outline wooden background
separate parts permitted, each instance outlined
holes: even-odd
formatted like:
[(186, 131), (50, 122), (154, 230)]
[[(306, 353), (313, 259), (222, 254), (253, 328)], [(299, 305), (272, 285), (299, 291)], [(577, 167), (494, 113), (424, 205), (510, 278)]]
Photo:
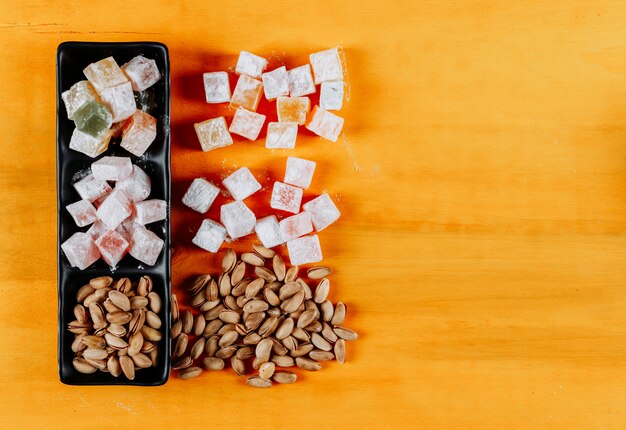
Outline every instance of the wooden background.
[[(74, 428), (89, 423), (91, 428), (257, 428), (374, 429), (622, 429), (626, 427), (626, 271), (626, 3), (619, 1), (465, 1), (219, 2), (4, 2), (0, 2), (0, 388), (0, 427)], [(238, 141), (231, 148), (201, 154), (190, 125), (217, 112), (202, 101), (201, 72), (232, 66), (242, 48), (295, 66), (314, 51), (336, 45), (345, 47), (351, 97), (342, 113), (346, 118), (345, 137), (333, 144), (305, 135), (291, 154), (318, 161), (318, 170), (311, 193), (329, 192), (337, 198), (344, 217), (321, 234), (327, 264), (334, 268), (332, 297), (349, 303), (349, 323), (362, 337), (348, 348), (349, 360), (343, 367), (335, 363), (293, 385), (262, 391), (247, 388), (231, 371), (209, 374), (188, 382), (174, 379), (159, 388), (69, 387), (58, 382), (56, 339), (55, 50), (65, 40), (117, 41), (156, 40), (169, 45), (172, 65), (173, 278), (174, 290), (182, 290), (186, 276), (212, 269), (215, 259), (189, 246), (192, 231), (201, 221), (178, 203), (190, 178), (201, 175), (218, 178), (244, 164), (270, 181), (282, 175), (286, 153), (265, 151), (263, 144)]]

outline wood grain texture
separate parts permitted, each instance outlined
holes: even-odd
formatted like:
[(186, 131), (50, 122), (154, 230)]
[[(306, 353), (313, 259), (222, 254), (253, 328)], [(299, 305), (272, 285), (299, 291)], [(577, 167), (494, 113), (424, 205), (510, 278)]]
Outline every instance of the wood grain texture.
[[(5, 394), (0, 406), (0, 427), (67, 428), (97, 418), (97, 427), (143, 425), (161, 428), (213, 426), (337, 429), (371, 428), (468, 429), (623, 429), (626, 425), (626, 290), (626, 208), (626, 4), (616, 1), (499, 2), (495, 1), (413, 1), (381, 2), (348, 0), (340, 2), (119, 2), (1, 2), (0, 7), (0, 277), (0, 383)], [(334, 144), (304, 135), (293, 154), (319, 162), (312, 194), (327, 190), (337, 199), (344, 217), (321, 234), (327, 264), (334, 268), (331, 297), (349, 303), (349, 324), (362, 334), (358, 342), (349, 345), (347, 365), (332, 364), (292, 386), (263, 391), (248, 389), (232, 371), (215, 373), (187, 382), (174, 379), (160, 388), (70, 387), (59, 384), (56, 367), (55, 48), (62, 40), (159, 40), (169, 45), (172, 65), (173, 283), (177, 291), (188, 276), (210, 269), (216, 260), (191, 247), (189, 241), (201, 219), (177, 203), (191, 178), (202, 175), (215, 179), (245, 164), (269, 181), (281, 177), (286, 153), (271, 153), (258, 143), (237, 142), (231, 148), (201, 154), (191, 124), (217, 112), (203, 102), (200, 73), (232, 65), (242, 48), (297, 66), (310, 52), (339, 44), (346, 50), (351, 96), (342, 114), (346, 117), (345, 138)]]

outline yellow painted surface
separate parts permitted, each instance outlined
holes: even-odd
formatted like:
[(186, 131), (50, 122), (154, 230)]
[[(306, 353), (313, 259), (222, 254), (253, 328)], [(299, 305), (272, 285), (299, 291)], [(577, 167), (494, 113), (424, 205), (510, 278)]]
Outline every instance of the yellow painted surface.
[[(140, 428), (489, 429), (622, 429), (626, 427), (626, 236), (626, 3), (618, 1), (468, 1), (216, 2), (4, 2), (0, 4), (0, 386), (0, 428), (76, 428), (89, 422), (96, 428)], [(349, 324), (362, 335), (350, 348), (347, 365), (331, 364), (291, 386), (262, 391), (247, 388), (231, 371), (208, 374), (187, 383), (176, 379), (159, 388), (75, 387), (61, 385), (57, 377), (55, 134), (55, 50), (65, 40), (117, 41), (154, 40), (168, 44), (172, 62), (173, 286), (179, 292), (187, 275), (211, 270), (216, 260), (191, 247), (189, 240), (201, 219), (177, 203), (192, 176), (217, 177), (243, 164), (273, 180), (281, 177), (286, 153), (269, 153), (262, 144), (238, 141), (230, 148), (202, 154), (192, 131), (193, 122), (213, 116), (219, 109), (204, 104), (200, 73), (233, 65), (239, 50), (244, 49), (298, 66), (313, 51), (339, 44), (346, 50), (351, 97), (342, 113), (346, 119), (345, 138), (334, 144), (305, 135), (291, 154), (319, 161), (312, 194), (327, 190), (338, 199), (343, 219), (320, 234), (328, 266), (334, 267), (332, 299), (349, 303)]]

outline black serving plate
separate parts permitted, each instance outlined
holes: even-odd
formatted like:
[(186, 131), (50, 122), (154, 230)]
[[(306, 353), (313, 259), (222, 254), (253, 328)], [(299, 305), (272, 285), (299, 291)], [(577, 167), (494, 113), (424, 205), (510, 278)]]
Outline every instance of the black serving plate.
[[(88, 227), (78, 228), (65, 208), (69, 204), (81, 199), (72, 185), (74, 175), (89, 168), (92, 162), (106, 155), (128, 156), (150, 176), (152, 183), (150, 198), (163, 199), (170, 205), (170, 79), (168, 50), (164, 44), (152, 42), (109, 43), (79, 42), (66, 42), (59, 45), (57, 52), (57, 184), (58, 206), (58, 294), (59, 316), (59, 372), (62, 383), (74, 385), (162, 385), (167, 381), (170, 371), (169, 348), (171, 276), (170, 259), (170, 219), (146, 226), (165, 241), (164, 249), (154, 266), (147, 266), (128, 255), (121, 260), (114, 272), (101, 259), (84, 271), (71, 267), (60, 246), (66, 240), (76, 231), (86, 231)], [(161, 314), (163, 339), (160, 343), (158, 366), (139, 370), (132, 382), (123, 377), (114, 378), (110, 374), (98, 371), (91, 374), (81, 374), (72, 367), (74, 355), (70, 347), (75, 336), (67, 330), (67, 324), (74, 319), (73, 312), (77, 290), (91, 278), (105, 275), (116, 278), (127, 277), (136, 282), (142, 274), (151, 276), (154, 284), (153, 290), (161, 296), (163, 304)], [(163, 77), (156, 84), (136, 97), (145, 110), (157, 119), (157, 137), (143, 156), (139, 159), (112, 142), (107, 151), (96, 159), (70, 149), (69, 144), (74, 127), (73, 121), (69, 120), (60, 94), (78, 81), (86, 79), (82, 71), (89, 64), (112, 55), (120, 66), (139, 54), (155, 60)]]

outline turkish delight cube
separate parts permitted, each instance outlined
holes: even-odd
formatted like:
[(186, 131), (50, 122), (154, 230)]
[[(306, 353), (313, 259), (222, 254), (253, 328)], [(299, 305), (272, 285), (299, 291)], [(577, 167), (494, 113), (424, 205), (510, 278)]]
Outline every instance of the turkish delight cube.
[(328, 111), (317, 106), (316, 105), (305, 126), (307, 129), (320, 136), (331, 141), (336, 142), (344, 123), (344, 119)]
[(303, 209), (311, 214), (311, 219), (316, 231), (320, 231), (337, 220), (340, 216), (340, 212), (328, 194), (325, 193), (303, 205)]
[(129, 157), (106, 156), (92, 163), (91, 168), (93, 176), (96, 180), (105, 181), (117, 181), (128, 177), (133, 172), (133, 166)]
[(116, 62), (113, 57), (107, 57), (86, 67), (83, 71), (84, 74), (98, 93), (101, 93), (104, 89), (118, 85), (127, 81), (126, 77)]
[(227, 72), (211, 72), (203, 74), (204, 88), (205, 90), (206, 102), (211, 104), (229, 102), (231, 95), (229, 81), (229, 77)]
[(135, 222), (144, 225), (166, 219), (167, 214), (167, 205), (164, 200), (154, 199), (136, 202), (135, 205)]
[(270, 206), (275, 209), (278, 209), (293, 213), (297, 213), (299, 212), (303, 191), (301, 188), (296, 187), (276, 181), (274, 184), (270, 202)]
[(133, 115), (136, 109), (136, 104), (131, 84), (129, 81), (115, 86), (104, 89), (101, 93), (101, 99), (110, 109), (113, 123), (117, 123), (126, 119)]
[(83, 227), (89, 225), (93, 223), (97, 220), (96, 212), (95, 208), (90, 201), (86, 200), (81, 200), (74, 203), (67, 205), (66, 208), (74, 220), (78, 227)]
[(195, 178), (183, 197), (182, 202), (188, 207), (201, 213), (206, 213), (219, 193), (220, 189), (203, 178)]
[(74, 183), (73, 186), (82, 199), (93, 202), (100, 198), (109, 194), (112, 190), (111, 186), (105, 181), (95, 179), (92, 173), (91, 173)]
[(222, 181), (223, 184), (235, 200), (243, 200), (251, 195), (261, 189), (261, 185), (247, 167), (242, 167), (231, 174)]
[(297, 186), (306, 190), (309, 187), (315, 170), (316, 164), (315, 162), (296, 157), (288, 157), (286, 167), (284, 182), (288, 184)]
[(103, 234), (109, 230), (108, 228), (101, 220), (97, 219), (91, 226), (87, 231), (87, 232), (94, 241)]
[(63, 251), (69, 262), (72, 267), (77, 267), (81, 270), (85, 269), (95, 262), (100, 258), (100, 253), (94, 242), (89, 234), (80, 232), (75, 233), (61, 245)]
[(221, 224), (205, 218), (196, 234), (192, 240), (192, 243), (209, 252), (216, 253), (226, 238), (227, 231)]
[(233, 240), (247, 235), (253, 232), (256, 224), (256, 218), (253, 212), (241, 201), (236, 201), (234, 202), (222, 205), (220, 212), (220, 220), (222, 224), (226, 228), (229, 235)]
[(156, 130), (157, 120), (146, 112), (137, 109), (124, 125), (120, 146), (134, 155), (139, 157), (143, 155), (156, 138)]
[(256, 78), (259, 78), (267, 66), (268, 62), (267, 60), (261, 57), (246, 51), (241, 51), (235, 69), (235, 73), (241, 75), (245, 75)]
[(296, 123), (300, 125), (305, 124), (308, 115), (310, 111), (310, 99), (307, 97), (277, 97), (277, 114), (279, 122)]
[(343, 81), (343, 70), (338, 48), (333, 48), (311, 54), (309, 57), (315, 78), (315, 84), (320, 84), (329, 81)]
[(164, 246), (164, 241), (161, 239), (154, 233), (143, 226), (135, 223), (131, 236), (129, 252), (131, 256), (143, 263), (152, 266), (155, 264)]
[(257, 139), (265, 121), (266, 116), (255, 112), (249, 111), (241, 107), (239, 107), (236, 111), (230, 126), (229, 129), (230, 132), (241, 136), (253, 141)]
[(69, 120), (73, 120), (75, 112), (85, 104), (92, 101), (98, 101), (98, 96), (94, 88), (86, 79), (78, 82), (62, 93), (62, 97)]
[(122, 235), (115, 230), (109, 230), (103, 234), (94, 241), (104, 261), (111, 267), (115, 267), (128, 251), (129, 243)]
[(151, 191), (151, 179), (138, 165), (132, 165), (132, 171), (130, 175), (120, 180), (115, 184), (115, 188), (124, 192), (132, 202), (138, 202), (146, 199), (149, 195)]
[(281, 234), (279, 223), (275, 215), (270, 215), (257, 221), (255, 228), (255, 231), (259, 239), (265, 247), (270, 248), (284, 243)]
[(232, 95), (230, 103), (232, 107), (242, 107), (251, 111), (256, 111), (263, 91), (263, 85), (262, 81), (253, 78), (246, 75), (241, 75), (238, 80)]
[(279, 224), (281, 236), (284, 241), (288, 241), (305, 235), (313, 231), (313, 226), (311, 222), (311, 215), (307, 212), (302, 212), (300, 213), (286, 218), (280, 221)]
[(276, 122), (270, 122), (268, 124), (266, 140), (266, 148), (273, 149), (292, 149), (295, 147), (298, 129), (298, 123)]
[(289, 92), (292, 97), (298, 97), (315, 93), (316, 89), (311, 72), (310, 66), (306, 63), (305, 65), (297, 67), (288, 71), (289, 83)]
[(323, 258), (319, 239), (317, 235), (310, 235), (294, 239), (287, 242), (287, 247), (291, 265), (299, 265), (320, 262)]
[(225, 118), (223, 117), (220, 117), (211, 119), (198, 123), (194, 124), (194, 127), (203, 151), (207, 152), (214, 149), (226, 146), (232, 145), (233, 141), (228, 129)]
[(146, 90), (160, 80), (161, 75), (156, 64), (155, 60), (146, 58), (140, 55), (135, 57), (127, 63), (122, 66), (121, 68), (123, 72), (131, 82), (133, 90), (140, 92)]
[(72, 134), (70, 141), (69, 148), (82, 153), (92, 158), (94, 158), (106, 151), (108, 147), (111, 137), (111, 133), (106, 131), (97, 137), (94, 137), (82, 132), (77, 128), (75, 128)]
[(132, 212), (131, 203), (125, 193), (120, 190), (116, 190), (114, 189), (106, 198), (98, 208), (96, 213), (99, 219), (103, 221), (106, 226), (110, 229), (115, 229), (124, 220), (130, 216)]
[(341, 81), (328, 81), (321, 84), (320, 101), (320, 108), (327, 110), (341, 110), (343, 102), (344, 90), (344, 83)]
[(112, 116), (110, 111), (107, 107), (100, 103), (95, 101), (91, 101), (82, 105), (74, 114), (74, 119), (77, 129), (93, 137), (97, 137), (101, 135), (111, 127), (112, 123)]
[(262, 78), (263, 85), (265, 96), (267, 100), (273, 100), (280, 96), (284, 96), (289, 95), (289, 78), (285, 65), (270, 72), (263, 73)]

